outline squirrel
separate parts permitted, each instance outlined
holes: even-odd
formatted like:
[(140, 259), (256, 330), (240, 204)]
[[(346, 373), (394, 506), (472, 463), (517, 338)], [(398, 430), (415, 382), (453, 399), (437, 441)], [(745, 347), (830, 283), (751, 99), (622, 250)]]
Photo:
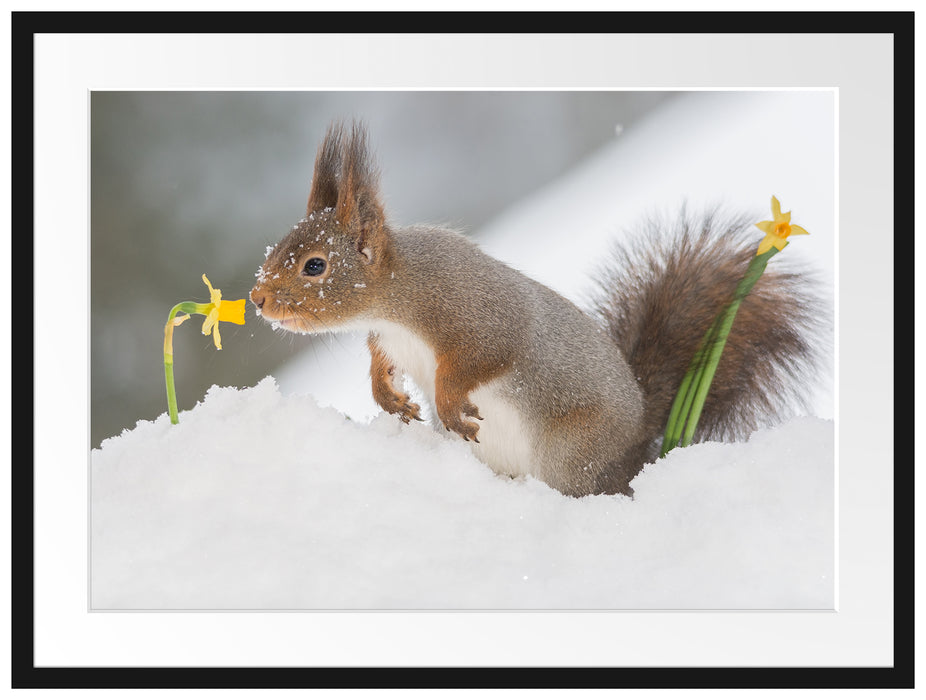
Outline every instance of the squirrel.
[[(276, 246), (269, 247), (249, 296), (259, 315), (276, 326), (297, 333), (361, 330), (368, 334), (373, 398), (381, 408), (407, 423), (421, 419), (420, 408), (397, 384), (403, 374), (411, 378), (427, 399), (443, 427), (469, 441), (476, 456), (500, 475), (535, 477), (568, 496), (634, 493), (629, 483), (644, 465), (657, 459), (672, 401), (707, 328), (730, 299), (757, 247), (743, 218), (724, 223), (714, 214), (694, 222), (683, 216), (673, 236), (648, 235), (643, 241), (618, 251), (616, 263), (599, 280), (600, 295), (588, 313), (552, 290), (490, 256), (461, 233), (427, 225), (399, 228), (387, 223), (378, 188), (379, 174), (370, 157), (365, 126), (335, 122), (329, 127), (316, 155), (306, 214)], [(741, 304), (699, 422), (695, 440), (746, 437), (764, 419), (777, 419), (797, 398), (818, 361), (814, 334), (820, 330), (821, 304), (812, 296), (812, 274), (768, 269)]]

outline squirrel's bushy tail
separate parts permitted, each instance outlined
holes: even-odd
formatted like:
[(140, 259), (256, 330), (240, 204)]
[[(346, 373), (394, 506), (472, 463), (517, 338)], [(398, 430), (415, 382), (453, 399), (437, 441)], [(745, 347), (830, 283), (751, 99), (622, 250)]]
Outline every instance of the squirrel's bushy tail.
[[(637, 241), (615, 247), (615, 263), (598, 278), (599, 292), (593, 307), (625, 355), (645, 395), (645, 440), (640, 446), (640, 459), (651, 461), (658, 456), (659, 445), (675, 395), (702, 338), (718, 313), (730, 302), (737, 283), (742, 278), (762, 236), (752, 224), (761, 217), (721, 219), (715, 212), (695, 220), (684, 213), (669, 227), (654, 221)], [(790, 250), (774, 257), (748, 296), (743, 300), (732, 327), (701, 416), (695, 440), (744, 438), (756, 428), (782, 419), (807, 407), (804, 393), (830, 351), (829, 313), (817, 290), (818, 283), (811, 273), (797, 271)]]

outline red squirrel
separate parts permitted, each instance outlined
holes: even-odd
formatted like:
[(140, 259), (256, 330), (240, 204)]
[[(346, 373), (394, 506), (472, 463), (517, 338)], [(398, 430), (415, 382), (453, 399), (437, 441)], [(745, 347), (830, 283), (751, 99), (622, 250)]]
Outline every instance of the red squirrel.
[[(678, 230), (668, 237), (657, 232), (618, 254), (613, 270), (600, 279), (600, 295), (590, 314), (541, 284), (486, 254), (462, 234), (432, 226), (396, 227), (387, 222), (363, 126), (332, 124), (317, 152), (306, 216), (268, 253), (249, 296), (263, 318), (295, 333), (365, 330), (371, 357), (372, 396), (380, 407), (407, 422), (421, 419), (420, 409), (400, 387), (401, 375), (409, 376), (428, 399), (440, 424), (470, 443), (476, 456), (502, 476), (532, 475), (567, 495), (631, 493), (630, 480), (657, 455), (672, 400), (706, 329), (727, 302), (755, 252), (758, 239), (747, 236), (751, 225), (742, 219), (726, 224), (712, 217), (696, 222), (682, 219)], [(742, 303), (701, 417), (696, 439), (743, 437), (765, 420), (779, 417), (802, 391), (819, 358), (816, 350), (822, 309), (808, 274), (769, 269)]]

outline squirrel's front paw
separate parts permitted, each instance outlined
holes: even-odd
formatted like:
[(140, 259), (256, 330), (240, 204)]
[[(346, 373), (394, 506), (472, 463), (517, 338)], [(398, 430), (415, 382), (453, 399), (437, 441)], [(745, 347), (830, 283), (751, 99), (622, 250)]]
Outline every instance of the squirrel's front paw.
[[(465, 401), (461, 406), (461, 411), (464, 416), (469, 417), (475, 418), (479, 420), (483, 420), (482, 416), (480, 415), (477, 407), (469, 401)], [(478, 425), (476, 428), (478, 432)]]
[(435, 405), (437, 416), (446, 429), (454, 432), (461, 436), (464, 440), (478, 442), (477, 434), (479, 430), (478, 423), (465, 419), (470, 418), (482, 419), (479, 410), (469, 399), (469, 395), (472, 389), (449, 376), (445, 366), (439, 365), (435, 383)]
[(413, 419), (420, 421), (424, 420), (420, 417), (420, 405), (411, 402), (409, 395), (392, 391), (382, 391), (374, 396), (378, 404), (387, 412), (391, 414), (397, 414), (400, 419), (407, 424)]
[(459, 412), (455, 412), (450, 415), (440, 416), (442, 422), (447, 430), (452, 431), (460, 435), (465, 440), (471, 440), (479, 444), (477, 436), (479, 429), (479, 425), (472, 421), (467, 421), (460, 418), (460, 413), (468, 417), (473, 417), (482, 420), (477, 407), (469, 402), (464, 402), (459, 408)]
[(403, 394), (396, 395), (389, 409), (387, 409), (389, 413), (398, 414), (399, 419), (408, 424), (413, 419), (419, 421), (424, 421), (420, 416), (420, 405), (411, 402), (408, 395)]

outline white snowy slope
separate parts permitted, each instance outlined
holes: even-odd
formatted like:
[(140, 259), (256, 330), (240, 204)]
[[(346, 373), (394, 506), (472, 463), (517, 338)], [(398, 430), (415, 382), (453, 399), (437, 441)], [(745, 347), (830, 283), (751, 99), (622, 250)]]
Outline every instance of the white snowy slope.
[(249, 389), (215, 388), (173, 427), (165, 415), (106, 441), (92, 455), (91, 602), (94, 609), (768, 609), (828, 609), (834, 605), (833, 422), (806, 416), (755, 434), (746, 444), (702, 444), (677, 451), (647, 467), (632, 483), (636, 496), (565, 497), (538, 481), (500, 478), (472, 456), (465, 443), (421, 424), (405, 425), (386, 414), (362, 425), (306, 397), (284, 397), (270, 378)]

